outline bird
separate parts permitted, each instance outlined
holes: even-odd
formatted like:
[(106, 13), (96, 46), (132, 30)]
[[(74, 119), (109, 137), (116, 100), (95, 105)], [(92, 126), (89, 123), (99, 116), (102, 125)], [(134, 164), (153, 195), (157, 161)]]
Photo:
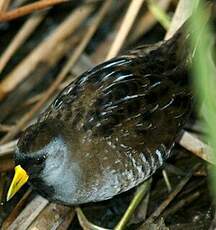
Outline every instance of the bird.
[(181, 28), (171, 39), (152, 44), (140, 46), (102, 63), (83, 73), (61, 91), (33, 125), (29, 126), (20, 136), (14, 156), (15, 164), (15, 174), (7, 195), (7, 200), (11, 199), (18, 190), (27, 182), (41, 195), (50, 201), (66, 205), (75, 205), (106, 200), (135, 187), (153, 175), (157, 169), (161, 167), (170, 155), (174, 145), (190, 115), (194, 102), (190, 81), (188, 67), (191, 60), (186, 43), (189, 38)]

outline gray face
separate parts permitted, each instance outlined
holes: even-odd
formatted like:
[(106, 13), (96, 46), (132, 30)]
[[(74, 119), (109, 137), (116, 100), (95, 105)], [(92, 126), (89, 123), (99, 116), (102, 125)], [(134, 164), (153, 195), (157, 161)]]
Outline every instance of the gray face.
[(44, 151), (48, 150), (47, 158), (42, 172), (41, 177), (46, 184), (47, 185), (53, 187), (54, 193), (52, 199), (66, 203), (70, 203), (72, 201), (78, 186), (79, 186), (79, 182), (81, 177), (81, 171), (78, 163), (73, 162), (70, 157), (71, 155), (68, 149), (66, 144), (62, 138), (54, 138), (44, 149)]
[[(32, 149), (35, 147), (31, 146), (34, 143), (29, 138), (21, 140), (17, 148), (15, 155), (15, 161), (17, 165), (21, 165), (27, 172), (29, 176), (29, 181), (32, 186), (43, 196), (47, 198), (52, 201), (61, 202), (61, 203), (70, 204), (74, 201), (73, 198), (79, 184), (81, 174), (79, 166), (77, 163), (73, 163), (71, 157), (73, 154), (68, 150), (67, 145), (64, 141), (63, 137), (60, 135), (51, 138), (47, 143), (40, 148), (35, 148), (33, 152)], [(23, 147), (23, 143), (27, 143), (28, 146)], [(26, 150), (31, 149), (31, 152)]]
[(64, 140), (60, 137), (55, 137), (41, 150), (36, 153), (31, 153), (35, 155), (34, 156), (43, 154), (47, 156), (43, 164), (42, 171), (38, 174), (38, 178), (34, 178), (31, 183), (39, 191), (41, 195), (47, 194), (50, 200), (62, 202), (66, 204), (71, 204), (71, 202), (75, 202), (73, 198), (78, 187), (81, 174), (81, 172), (78, 164), (71, 161), (70, 157), (71, 155)]

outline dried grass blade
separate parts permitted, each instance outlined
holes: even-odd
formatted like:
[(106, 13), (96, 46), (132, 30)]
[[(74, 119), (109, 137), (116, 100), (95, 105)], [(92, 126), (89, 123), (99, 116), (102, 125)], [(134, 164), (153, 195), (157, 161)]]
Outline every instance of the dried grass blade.
[(14, 68), (12, 72), (7, 75), (0, 83), (0, 100), (3, 100), (5, 96), (11, 92), (17, 85), (27, 78), (36, 67), (41, 62), (49, 57), (57, 46), (60, 43), (64, 40), (75, 31), (78, 27), (91, 12), (93, 7), (89, 5), (79, 7), (72, 12), (57, 28), (54, 32), (34, 49), (30, 54), (26, 56), (23, 61)]
[(44, 13), (36, 14), (32, 15), (25, 23), (16, 35), (15, 35), (13, 40), (12, 40), (7, 48), (0, 58), (0, 74), (4, 68), (13, 55), (16, 51), (27, 39), (44, 18), (46, 14), (43, 12)]
[(141, 7), (144, 1), (145, 0), (133, 0), (130, 5), (124, 18), (120, 28), (116, 37), (114, 41), (106, 58), (106, 60), (108, 60), (116, 56), (120, 50), (131, 28)]
[(0, 12), (0, 22), (7, 21), (9, 21), (17, 18), (31, 13), (40, 10), (45, 9), (49, 7), (53, 6), (57, 4), (63, 3), (69, 1), (67, 0), (41, 0), (27, 5), (7, 12)]

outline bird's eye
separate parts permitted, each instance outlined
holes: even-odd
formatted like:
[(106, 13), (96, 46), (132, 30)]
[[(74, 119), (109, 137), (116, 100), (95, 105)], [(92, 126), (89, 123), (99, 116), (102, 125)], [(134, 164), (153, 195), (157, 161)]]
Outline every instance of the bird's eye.
[(41, 158), (37, 158), (35, 162), (36, 165), (38, 165), (42, 164), (45, 159), (43, 157)]

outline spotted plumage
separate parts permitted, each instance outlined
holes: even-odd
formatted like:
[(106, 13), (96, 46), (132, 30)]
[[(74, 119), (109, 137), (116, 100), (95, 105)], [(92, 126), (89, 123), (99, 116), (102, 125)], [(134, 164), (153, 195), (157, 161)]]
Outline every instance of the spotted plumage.
[(108, 199), (137, 185), (151, 176), (163, 163), (169, 155), (175, 140), (190, 114), (192, 103), (192, 96), (188, 81), (187, 64), (187, 49), (181, 46), (186, 42), (179, 31), (172, 39), (149, 46), (142, 46), (114, 59), (103, 63), (84, 73), (65, 88), (48, 108), (40, 117), (37, 123), (26, 130), (19, 140), (18, 147), (15, 157), (16, 163), (21, 165), (30, 175), (30, 182), (42, 195), (53, 201), (71, 205)]

